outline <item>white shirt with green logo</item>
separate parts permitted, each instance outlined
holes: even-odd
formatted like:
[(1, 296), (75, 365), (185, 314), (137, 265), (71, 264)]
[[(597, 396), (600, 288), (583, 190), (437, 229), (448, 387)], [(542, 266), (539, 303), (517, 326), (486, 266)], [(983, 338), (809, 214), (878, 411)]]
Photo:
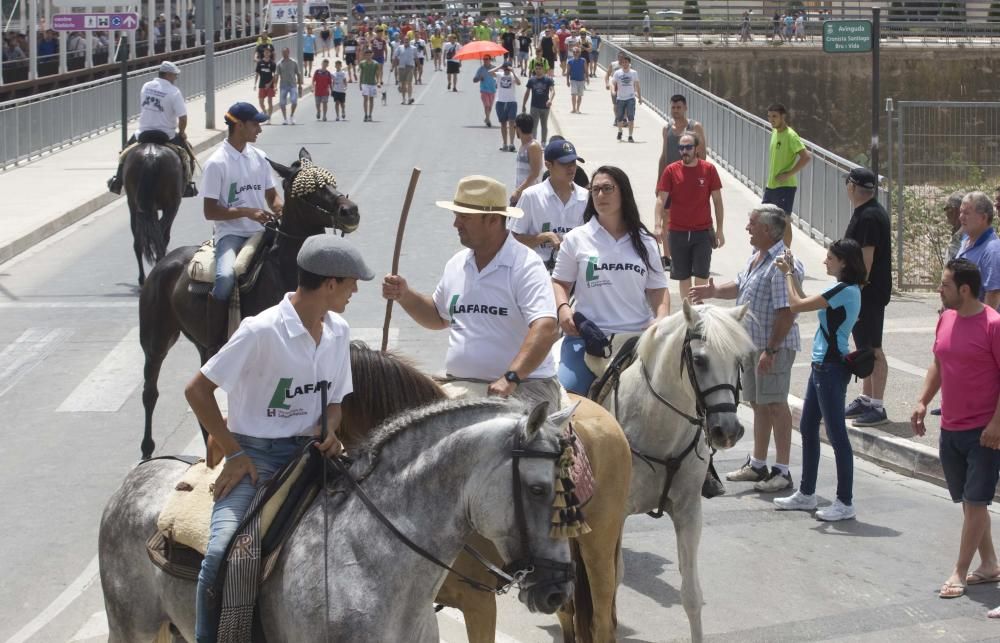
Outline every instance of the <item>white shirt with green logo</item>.
[[(588, 200), (588, 191), (573, 183), (573, 192), (565, 205), (554, 191), (550, 181), (547, 179), (524, 190), (517, 204), (525, 213), (521, 219), (511, 219), (510, 230), (517, 234), (537, 235), (543, 232), (556, 232), (561, 238), (569, 231), (583, 224), (583, 216)], [(538, 246), (535, 250), (545, 262), (553, 257), (553, 247), (547, 243)]]
[[(235, 149), (227, 140), (218, 147), (204, 164), (200, 193), (205, 198), (214, 198), (225, 207), (246, 207), (269, 211), (264, 192), (276, 186), (272, 170), (264, 153), (250, 144), (246, 145), (242, 153)], [(237, 219), (214, 222), (214, 237), (216, 241), (225, 236), (234, 235), (247, 238), (263, 230), (263, 226), (250, 218), (242, 217)]]
[[(433, 295), (434, 302), (441, 318), (450, 322), (449, 346), (446, 358), (446, 371), (450, 376), (492, 381), (502, 376), (509, 368), (528, 334), (530, 324), (541, 317), (556, 318), (555, 302), (551, 281), (542, 261), (535, 253), (508, 234), (506, 241), (496, 256), (482, 271), (478, 270), (472, 250), (462, 250), (450, 259)], [(547, 378), (556, 375), (555, 362), (550, 354), (528, 378)]]
[(271, 439), (310, 435), (320, 419), (322, 386), (327, 385), (328, 404), (338, 403), (353, 390), (349, 348), (350, 330), (346, 320), (334, 313), (327, 313), (319, 346), (304, 327), (287, 294), (279, 304), (243, 321), (228, 343), (200, 369), (205, 376), (228, 394), (228, 426), (232, 432), (248, 436)]
[(643, 244), (647, 251), (651, 268), (642, 261), (632, 244), (630, 234), (616, 240), (595, 218), (566, 234), (560, 247), (552, 278), (559, 281), (575, 284), (576, 310), (592, 321), (606, 333), (639, 332), (655, 319), (646, 297), (646, 291), (668, 287), (667, 279), (662, 267), (656, 241), (650, 236), (643, 234)]

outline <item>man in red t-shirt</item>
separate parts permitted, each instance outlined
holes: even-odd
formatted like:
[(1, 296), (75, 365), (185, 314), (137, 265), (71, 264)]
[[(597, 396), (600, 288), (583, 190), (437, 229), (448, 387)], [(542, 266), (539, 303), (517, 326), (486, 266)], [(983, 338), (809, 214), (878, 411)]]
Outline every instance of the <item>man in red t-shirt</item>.
[[(670, 164), (665, 168), (657, 184), (658, 201), (655, 234), (661, 237), (666, 257), (670, 258), (671, 279), (679, 281), (681, 297), (686, 296), (691, 286), (691, 276), (695, 277), (695, 285), (705, 285), (709, 277), (712, 250), (724, 246), (723, 225), (724, 214), (721, 193), (721, 180), (714, 165), (696, 156), (698, 141), (696, 135), (688, 133), (681, 136), (678, 143), (681, 160)], [(712, 206), (715, 210), (715, 229), (712, 228)]]
[[(940, 388), (942, 409), (939, 456), (952, 501), (963, 505), (963, 519), (958, 558), (951, 574), (939, 590), (940, 598), (962, 597), (968, 584), (994, 583), (1000, 580), (1000, 567), (992, 540), (991, 520), (988, 508), (995, 494), (1000, 470), (1000, 330), (1000, 313), (978, 301), (983, 281), (978, 267), (967, 259), (950, 260), (942, 276), (939, 292), (945, 310), (939, 317), (933, 349), (934, 359), (925, 377), (923, 389), (911, 418), (914, 435), (924, 436), (926, 408)], [(978, 550), (981, 565), (970, 572), (970, 566)], [(992, 618), (1000, 617), (1000, 607), (987, 613)]]
[(563, 77), (567, 75), (568, 47), (566, 42), (572, 33), (563, 26), (559, 28), (556, 32), (558, 47), (558, 56)]
[(313, 91), (316, 103), (316, 119), (326, 121), (329, 98), (331, 93), (332, 75), (328, 69), (329, 65), (329, 59), (323, 59), (321, 69), (316, 70), (313, 76)]

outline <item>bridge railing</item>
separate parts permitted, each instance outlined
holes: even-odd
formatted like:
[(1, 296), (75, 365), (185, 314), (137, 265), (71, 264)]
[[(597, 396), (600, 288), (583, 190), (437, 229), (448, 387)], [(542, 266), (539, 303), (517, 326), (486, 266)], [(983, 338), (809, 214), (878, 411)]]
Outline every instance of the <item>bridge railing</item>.
[[(37, 156), (121, 125), (121, 78), (107, 78), (33, 96), (0, 103), (0, 168), (7, 169)], [(220, 87), (244, 80), (253, 73), (253, 45), (222, 52), (215, 56), (214, 70), (216, 86)], [(204, 94), (206, 66), (203, 55), (178, 62), (181, 71), (176, 84), (187, 99)], [(154, 78), (157, 72), (156, 67), (130, 72), (128, 79), (128, 115), (130, 120), (139, 115), (139, 90), (142, 84)], [(291, 42), (292, 35), (274, 40), (276, 49), (285, 41)]]
[[(690, 117), (703, 123), (708, 141), (708, 152), (714, 162), (727, 170), (760, 196), (766, 184), (771, 126), (765, 120), (626, 50), (631, 59), (632, 67), (638, 71), (642, 95), (645, 103), (665, 119), (669, 120), (670, 97), (676, 94), (685, 95)], [(803, 140), (814, 159), (799, 173), (799, 185), (794, 204), (793, 221), (817, 241), (826, 245), (842, 237), (853, 210), (847, 197), (844, 180), (847, 173), (857, 165), (823, 148)], [(600, 62), (605, 68), (614, 61), (621, 48), (612, 42), (605, 42), (600, 49)]]

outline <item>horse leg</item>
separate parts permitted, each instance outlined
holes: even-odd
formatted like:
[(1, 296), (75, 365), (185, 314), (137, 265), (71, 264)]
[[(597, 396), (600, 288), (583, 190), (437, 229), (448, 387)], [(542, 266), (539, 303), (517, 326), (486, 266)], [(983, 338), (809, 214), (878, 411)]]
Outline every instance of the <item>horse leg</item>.
[(703, 638), (701, 614), (703, 603), (703, 597), (698, 572), (698, 551), (702, 527), (702, 512), (700, 490), (704, 475), (704, 468), (700, 468), (702, 475), (698, 477), (697, 484), (688, 485), (683, 489), (676, 489), (678, 498), (671, 493), (672, 506), (668, 512), (674, 525), (678, 550), (678, 565), (682, 577), (681, 590), (681, 602), (688, 617), (692, 643), (700, 643)]
[[(602, 533), (592, 532), (578, 539), (580, 560), (585, 571), (576, 582), (585, 581), (576, 591), (578, 612), (576, 618), (577, 641), (584, 642), (616, 641), (616, 632), (617, 622), (615, 610), (615, 600), (618, 583), (618, 553), (621, 541), (621, 527)], [(615, 547), (608, 546), (615, 541)]]
[(158, 378), (162, 364), (166, 356), (166, 350), (153, 353), (146, 351), (144, 369), (144, 383), (142, 397), (145, 415), (144, 434), (141, 446), (142, 460), (150, 459), (155, 448), (155, 442), (152, 436), (152, 423), (153, 413), (158, 400)]
[(145, 274), (140, 236), (137, 233), (137, 212), (132, 203), (129, 203), (130, 217), (130, 225), (133, 238), (133, 247), (137, 262), (139, 271), (139, 276), (138, 283), (140, 287), (144, 285), (145, 279)]
[[(164, 297), (159, 294), (148, 294), (147, 291), (156, 289), (143, 289), (140, 298), (140, 341), (145, 357), (143, 376), (144, 380), (142, 398), (145, 416), (144, 432), (141, 447), (142, 460), (149, 459), (156, 447), (152, 435), (152, 423), (153, 413), (158, 400), (158, 379), (163, 362), (170, 349), (179, 337), (179, 330), (171, 311), (163, 311), (158, 304)], [(169, 306), (169, 296), (165, 299)]]

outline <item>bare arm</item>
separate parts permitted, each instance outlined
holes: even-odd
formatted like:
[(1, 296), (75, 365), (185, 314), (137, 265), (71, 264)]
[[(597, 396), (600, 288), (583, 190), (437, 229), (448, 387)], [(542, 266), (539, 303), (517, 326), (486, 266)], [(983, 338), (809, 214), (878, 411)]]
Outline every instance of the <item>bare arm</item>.
[(265, 191), (265, 199), (272, 212), (275, 216), (280, 217), (283, 211), (283, 201), (277, 190), (274, 188), (270, 188)]
[(397, 301), (412, 319), (422, 326), (432, 330), (440, 330), (448, 327), (448, 321), (441, 318), (436, 306), (431, 297), (412, 290), (408, 287), (406, 280), (398, 275), (389, 275), (383, 280), (382, 293), (384, 298)]
[(181, 138), (185, 138), (186, 136), (185, 132), (186, 130), (188, 119), (187, 115), (178, 117), (178, 133)]
[(711, 194), (715, 214), (717, 234), (722, 232), (724, 224), (724, 212), (723, 201), (721, 193), (721, 190), (714, 190)]
[(263, 224), (268, 220), (268, 215), (261, 210), (252, 208), (240, 207), (227, 207), (223, 205), (215, 198), (203, 198), (203, 213), (206, 220), (213, 221), (220, 221), (233, 220), (241, 218), (249, 218)]
[(986, 305), (994, 309), (1000, 308), (1000, 290), (996, 290), (992, 291), (988, 291), (985, 293), (984, 302)]
[(696, 151), (696, 155), (703, 160), (707, 159), (707, 138), (702, 123), (696, 122), (693, 127), (695, 133), (698, 139), (698, 145)]
[(558, 337), (558, 332), (556, 319), (551, 317), (543, 317), (536, 320), (530, 324), (528, 333), (517, 354), (507, 370), (514, 370), (520, 377), (525, 377), (538, 368), (548, 355), (552, 346)]
[(554, 296), (556, 301), (558, 322), (565, 335), (570, 336), (577, 336), (580, 335), (573, 319), (573, 310), (570, 304), (569, 299), (573, 284), (571, 283), (553, 279)]
[(782, 181), (787, 179), (801, 171), (810, 161), (812, 157), (810, 153), (807, 149), (803, 149), (797, 156), (796, 162), (791, 169), (785, 172), (778, 174), (775, 178)]
[(670, 315), (670, 294), (668, 288), (659, 288), (655, 289), (647, 289), (645, 292), (648, 304), (653, 311), (655, 317), (653, 321), (654, 324), (666, 317)]
[(641, 93), (641, 87), (640, 83), (637, 78), (635, 81), (635, 89), (637, 100), (638, 100), (638, 104), (642, 105), (643, 101)]
[(662, 143), (661, 152), (658, 163), (657, 181), (661, 177), (667, 164), (667, 144), (670, 127), (669, 125), (663, 127), (662, 134), (663, 141)]
[(807, 297), (802, 297), (800, 287), (799, 289), (793, 274), (790, 278), (787, 272), (785, 276), (786, 287), (789, 299), (791, 312), (796, 313), (808, 312), (821, 310), (828, 307), (828, 301), (821, 295), (815, 295)]
[(738, 295), (738, 286), (736, 282), (731, 281), (718, 286), (714, 284), (714, 279), (710, 277), (708, 283), (704, 285), (698, 285), (692, 286), (687, 296), (693, 303), (701, 303), (705, 300), (710, 299), (736, 299)]

